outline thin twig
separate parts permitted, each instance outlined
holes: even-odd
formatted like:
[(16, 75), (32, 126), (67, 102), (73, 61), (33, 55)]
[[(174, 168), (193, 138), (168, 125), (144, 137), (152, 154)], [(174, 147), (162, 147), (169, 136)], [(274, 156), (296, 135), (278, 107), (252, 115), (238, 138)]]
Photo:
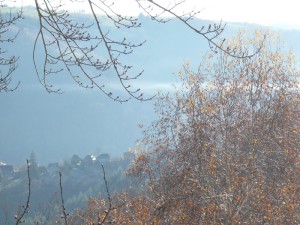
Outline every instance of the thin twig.
[(62, 179), (62, 175), (60, 171), (59, 174), (59, 179), (60, 191), (61, 203), (63, 216), (61, 218), (65, 219), (64, 220), (65, 225), (68, 225), (67, 219), (68, 213), (67, 215), (64, 201), (63, 194)]
[(105, 214), (104, 218), (100, 221), (98, 221), (98, 223), (99, 225), (104, 223), (107, 219), (110, 212), (113, 208), (112, 205), (112, 201), (110, 193), (108, 187), (108, 185), (106, 177), (105, 170), (103, 164), (101, 164), (102, 169), (103, 173), (103, 179), (105, 183), (105, 185), (107, 196), (108, 201), (109, 205), (107, 210), (103, 211), (105, 212)]
[(15, 217), (16, 221), (16, 225), (21, 224), (19, 223), (23, 223), (26, 221), (22, 218), (24, 218), (25, 214), (29, 213), (30, 200), (31, 194), (31, 184), (30, 169), (30, 165), (29, 160), (26, 160), (27, 164), (27, 169), (28, 185), (28, 191), (27, 200), (25, 206), (23, 205), (24, 210), (22, 212), (20, 215), (16, 214)]

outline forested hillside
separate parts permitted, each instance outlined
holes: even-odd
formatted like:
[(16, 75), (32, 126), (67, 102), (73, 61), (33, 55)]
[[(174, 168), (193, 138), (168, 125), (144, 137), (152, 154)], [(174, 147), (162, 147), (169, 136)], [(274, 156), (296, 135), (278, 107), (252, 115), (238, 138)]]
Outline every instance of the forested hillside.
[[(104, 153), (97, 156), (87, 155), (84, 158), (74, 155), (69, 159), (59, 162), (51, 163), (46, 166), (38, 166), (38, 160), (33, 152), (29, 157), (31, 186), (30, 213), (26, 218), (26, 224), (35, 224), (34, 221), (38, 221), (42, 223), (54, 224), (57, 219), (59, 219), (61, 202), (60, 195), (60, 180), (59, 173), (62, 173), (61, 181), (66, 210), (71, 213), (74, 209), (84, 208), (88, 199), (94, 197), (107, 198), (103, 175), (102, 164), (106, 172), (106, 180), (111, 194), (118, 192), (129, 191), (134, 192), (138, 191), (138, 187), (132, 187), (132, 179), (126, 177), (124, 172), (129, 168), (130, 164), (134, 158), (134, 154), (127, 152), (123, 156), (111, 158), (109, 154)], [(0, 165), (0, 192), (1, 206), (0, 221), (4, 224), (13, 224), (15, 220), (13, 215), (18, 211), (22, 211), (28, 195), (28, 184), (27, 169), (26, 164), (20, 167), (16, 167), (8, 173), (8, 165)]]

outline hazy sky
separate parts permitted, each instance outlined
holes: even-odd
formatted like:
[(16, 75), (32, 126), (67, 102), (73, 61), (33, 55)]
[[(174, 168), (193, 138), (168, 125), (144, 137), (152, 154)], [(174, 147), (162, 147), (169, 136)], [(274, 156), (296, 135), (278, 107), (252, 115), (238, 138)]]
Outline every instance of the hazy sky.
[[(108, 152), (114, 154), (119, 154), (134, 146), (134, 141), (138, 139), (141, 134), (136, 124), (149, 124), (155, 117), (152, 111), (152, 102), (146, 102), (136, 106), (136, 100), (126, 104), (117, 104), (99, 93), (84, 90), (78, 91), (73, 91), (62, 83), (58, 87), (67, 92), (62, 95), (48, 94), (39, 84), (37, 80), (31, 57), (32, 51), (31, 47), (35, 37), (32, 29), (38, 29), (28, 25), (28, 21), (24, 20), (25, 30), (29, 34), (23, 35), (25, 39), (17, 38), (13, 52), (20, 52), (19, 67), (13, 77), (15, 84), (20, 78), (21, 84), (17, 91), (0, 95), (1, 108), (0, 113), (0, 160), (9, 163), (24, 163), (26, 158), (34, 150), (40, 163), (44, 164), (70, 158), (72, 154), (77, 154), (83, 157), (87, 154)], [(145, 68), (145, 73), (142, 79), (146, 78), (140, 87), (144, 92), (143, 86), (151, 87), (147, 79), (155, 82), (154, 88), (169, 88), (169, 85), (161, 86), (174, 80), (173, 73), (177, 73), (184, 60), (188, 58), (191, 62), (198, 63), (202, 44), (207, 42), (198, 41), (197, 36), (190, 32), (185, 34), (185, 27), (180, 26), (176, 29), (171, 26), (158, 26), (154, 31), (144, 31), (147, 38), (147, 42), (144, 48), (136, 51), (135, 58), (129, 59), (140, 68)], [(197, 10), (201, 10), (201, 18), (205, 19), (255, 23), (266, 25), (278, 25), (288, 24), (290, 28), (297, 27), (299, 31), (285, 30), (284, 36), (287, 40), (288, 46), (294, 46), (300, 56), (299, 44), (300, 20), (296, 0), (279, 1), (257, 0), (186, 0), (187, 7), (197, 6)], [(117, 10), (121, 13), (136, 15), (140, 13), (135, 7), (135, 0), (116, 0)], [(88, 0), (83, 0), (81, 4), (66, 4), (68, 10), (83, 10)], [(172, 38), (172, 31), (185, 35), (184, 39), (186, 43), (182, 44), (183, 39), (179, 34)], [(24, 5), (33, 5), (34, 0), (23, 0)], [(21, 5), (22, 0), (16, 0), (12, 5)], [(153, 0), (161, 3), (174, 0)], [(165, 31), (166, 35), (158, 36)]]
[[(300, 15), (299, 10), (300, 0), (275, 0), (271, 1), (267, 0), (199, 0), (187, 0), (184, 4), (187, 8), (194, 7), (198, 10), (201, 10), (200, 18), (218, 20), (222, 19), (228, 22), (243, 22), (256, 23), (264, 25), (287, 25), (291, 28), (295, 28), (300, 29)], [(139, 13), (136, 5), (135, 0), (116, 0), (115, 4), (121, 12), (135, 15)], [(76, 10), (83, 9), (87, 7), (86, 1), (84, 0), (80, 3), (72, 3), (68, 0), (67, 8)], [(23, 0), (24, 5), (33, 4), (34, 0)], [(166, 2), (166, 5), (173, 0), (155, 0), (161, 3)], [(17, 0), (17, 3), (12, 4), (20, 4), (21, 0)], [(183, 10), (183, 7), (179, 8)]]

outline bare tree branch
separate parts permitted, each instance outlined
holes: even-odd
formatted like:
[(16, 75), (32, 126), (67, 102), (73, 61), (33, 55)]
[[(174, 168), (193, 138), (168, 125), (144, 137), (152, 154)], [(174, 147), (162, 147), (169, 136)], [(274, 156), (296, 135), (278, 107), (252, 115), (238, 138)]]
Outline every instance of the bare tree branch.
[[(146, 42), (133, 43), (125, 36), (119, 40), (112, 35), (110, 31), (103, 24), (103, 19), (109, 21), (115, 28), (122, 29), (133, 29), (138, 28), (142, 25), (137, 18), (122, 15), (115, 10), (114, 1), (102, 0), (72, 0), (75, 2), (87, 3), (93, 20), (91, 24), (80, 23), (65, 10), (63, 0), (56, 4), (49, 0), (35, 0), (35, 5), (39, 19), (40, 27), (34, 44), (33, 57), (36, 72), (41, 84), (45, 87), (48, 92), (56, 92), (61, 93), (61, 90), (53, 87), (49, 82), (50, 76), (56, 74), (66, 71), (79, 86), (85, 88), (96, 88), (113, 100), (121, 102), (125, 102), (132, 98), (143, 101), (151, 99), (154, 97), (145, 97), (139, 88), (133, 88), (131, 82), (137, 79), (143, 74), (143, 70), (137, 73), (132, 70), (133, 66), (125, 63), (125, 59), (129, 54), (133, 53), (134, 49), (141, 46)], [(178, 8), (184, 4), (186, 0), (176, 1), (170, 1), (169, 5), (165, 6), (155, 1), (149, 0), (135, 0), (134, 2), (148, 15), (154, 20), (161, 23), (166, 23), (172, 18), (177, 19), (190, 29), (198, 34), (207, 41), (210, 48), (213, 52), (221, 51), (233, 57), (243, 58), (255, 55), (259, 51), (260, 46), (251, 53), (247, 55), (238, 48), (231, 48), (225, 45), (225, 39), (221, 40), (220, 36), (224, 30), (225, 26), (222, 21), (218, 24), (212, 24), (207, 27), (203, 26), (199, 28), (196, 27), (190, 22), (201, 12), (193, 10), (189, 12), (178, 13)], [(105, 80), (106, 75), (120, 83), (121, 90), (125, 91), (127, 97), (117, 95), (111, 91)], [(37, 49), (42, 49), (44, 57), (41, 63), (37, 56)], [(96, 33), (91, 32), (92, 28), (96, 28)], [(101, 56), (96, 55), (97, 52), (101, 52)]]
[(68, 213), (67, 215), (66, 210), (63, 196), (63, 192), (62, 179), (62, 175), (60, 171), (59, 174), (59, 178), (60, 194), (61, 200), (62, 214), (64, 214), (60, 217), (64, 219), (64, 221), (65, 225), (68, 225), (68, 220), (67, 222)]
[[(61, 5), (53, 6), (51, 2), (46, 0), (42, 1), (35, 0), (36, 8), (38, 14), (40, 27), (34, 45), (33, 57), (35, 68), (41, 84), (45, 87), (48, 92), (61, 92), (61, 90), (53, 89), (53, 86), (48, 84), (48, 80), (49, 76), (66, 70), (73, 79), (80, 86), (84, 88), (97, 88), (110, 98), (116, 101), (122, 102), (127, 101), (132, 97), (139, 100), (147, 100), (150, 98), (144, 98), (139, 89), (132, 89), (128, 82), (136, 79), (144, 72), (142, 71), (134, 75), (130, 75), (130, 71), (132, 66), (124, 64), (120, 61), (121, 57), (132, 53), (134, 48), (140, 47), (145, 42), (137, 43), (132, 43), (124, 38), (120, 40), (116, 40), (110, 36), (110, 31), (104, 32), (98, 16), (95, 11), (96, 9), (104, 12), (109, 20), (118, 28), (135, 28), (140, 26), (135, 18), (129, 17), (124, 17), (115, 13), (104, 0), (100, 5), (91, 0), (87, 0), (94, 20), (94, 24), (78, 24)], [(101, 80), (104, 73), (111, 73), (114, 71), (122, 87), (130, 97), (124, 99), (115, 95), (106, 89), (105, 84)], [(36, 54), (38, 43), (41, 40), (44, 57), (42, 69), (39, 69), (39, 63)], [(103, 52), (103, 50), (107, 51), (100, 58), (95, 56), (96, 51)], [(91, 27), (95, 27), (99, 35), (90, 33)], [(58, 69), (52, 69), (60, 65), (63, 66)], [(113, 17), (108, 13), (114, 13)]]
[(115, 219), (116, 219), (115, 215), (116, 211), (120, 209), (125, 205), (124, 201), (116, 196), (117, 200), (114, 198), (112, 196), (109, 189), (104, 166), (101, 164), (103, 175), (103, 179), (105, 187), (106, 197), (107, 200), (102, 199), (103, 195), (101, 195), (99, 199), (97, 199), (90, 197), (87, 203), (90, 206), (86, 209), (81, 209), (74, 212), (69, 218), (70, 224), (86, 224), (97, 225), (112, 224), (116, 222)]
[[(156, 1), (150, 0), (136, 0), (137, 4), (143, 9), (145, 13), (158, 22), (162, 22), (165, 23), (171, 20), (170, 18), (175, 18), (180, 21), (190, 29), (195, 32), (199, 35), (206, 39), (211, 50), (215, 53), (220, 51), (233, 57), (238, 58), (248, 58), (253, 56), (257, 54), (260, 50), (263, 44), (264, 40), (262, 41), (261, 45), (256, 48), (251, 53), (247, 54), (241, 49), (237, 48), (233, 48), (225, 45), (225, 38), (221, 39), (220, 37), (224, 30), (226, 26), (222, 21), (222, 20), (218, 23), (209, 24), (207, 27), (203, 25), (199, 28), (192, 24), (191, 22), (194, 18), (202, 12), (193, 10), (188, 12), (183, 12), (182, 14), (178, 14), (176, 11), (181, 5), (185, 3), (185, 0), (177, 0), (170, 2), (168, 6), (164, 6)], [(167, 19), (160, 17), (165, 14), (168, 14), (173, 17), (167, 17)], [(156, 12), (158, 11), (153, 9), (160, 9), (159, 13)]]
[[(22, 19), (22, 9), (21, 7), (20, 11), (15, 14), (9, 13), (2, 13), (0, 10), (0, 93), (2, 92), (6, 92), (15, 90), (19, 85), (19, 83), (14, 87), (10, 87), (10, 84), (12, 80), (12, 73), (16, 70), (17, 66), (18, 56), (12, 55), (9, 56), (5, 54), (7, 54), (7, 50), (3, 49), (2, 45), (5, 44), (12, 44), (18, 36), (18, 32), (17, 32), (11, 36), (11, 34), (10, 29), (11, 29), (13, 25), (15, 25), (18, 20)], [(0, 9), (7, 10), (7, 6), (3, 4), (5, 0), (1, 0), (0, 3)]]
[[(141, 89), (131, 84), (142, 75), (144, 71), (134, 71), (133, 65), (126, 63), (126, 58), (137, 48), (142, 46), (146, 41), (132, 42), (126, 34), (121, 38), (114, 37), (110, 29), (104, 26), (104, 22), (109, 21), (115, 29), (135, 29), (141, 27), (140, 19), (129, 16), (125, 16), (117, 11), (113, 0), (68, 0), (87, 5), (93, 21), (88, 24), (80, 22), (65, 9), (66, 0), (55, 1), (49, 0), (35, 0), (35, 7), (38, 17), (39, 27), (34, 44), (33, 53), (34, 65), (38, 79), (48, 92), (62, 93), (62, 89), (56, 88), (52, 78), (62, 74), (68, 74), (80, 87), (88, 89), (96, 88), (110, 98), (119, 102), (125, 102), (132, 98), (142, 101), (150, 100), (155, 96), (145, 97)], [(222, 52), (236, 58), (245, 58), (254, 56), (261, 49), (262, 43), (246, 53), (238, 45), (233, 47), (227, 46), (225, 40), (221, 37), (226, 25), (222, 22), (200, 26), (194, 25), (192, 20), (201, 13), (195, 10), (179, 13), (180, 9), (184, 6), (186, 0), (174, 0), (165, 5), (161, 2), (150, 0), (135, 0), (131, 2), (137, 5), (143, 12), (159, 23), (165, 23), (174, 18), (178, 20), (189, 29), (204, 38), (213, 52)], [(9, 89), (8, 85), (11, 81), (11, 75), (16, 68), (17, 57), (13, 56), (5, 58), (0, 47), (0, 65), (9, 67), (8, 72), (0, 76), (0, 91), (14, 90), (15, 88)], [(3, 42), (12, 42), (16, 37), (3, 39), (1, 34), (7, 32), (7, 28), (14, 24), (22, 15), (22, 10), (16, 15), (7, 20), (0, 19), (0, 37)], [(120, 85), (121, 94), (113, 92), (107, 81), (107, 79)]]
[(108, 184), (106, 178), (105, 170), (103, 164), (101, 164), (102, 169), (103, 173), (103, 179), (105, 183), (105, 187), (107, 195), (108, 203), (108, 209), (104, 211), (105, 215), (101, 220), (100, 215), (98, 218), (98, 224), (101, 225), (99, 224), (104, 224), (104, 223), (107, 219), (111, 210), (113, 209), (112, 205), (112, 201), (108, 187)]
[(30, 200), (31, 194), (31, 185), (30, 168), (30, 164), (28, 160), (27, 161), (27, 170), (28, 186), (28, 192), (26, 204), (22, 206), (23, 209), (21, 213), (19, 215), (18, 211), (15, 216), (16, 224), (17, 225), (23, 223), (25, 223), (25, 219), (24, 218), (25, 214), (29, 213)]

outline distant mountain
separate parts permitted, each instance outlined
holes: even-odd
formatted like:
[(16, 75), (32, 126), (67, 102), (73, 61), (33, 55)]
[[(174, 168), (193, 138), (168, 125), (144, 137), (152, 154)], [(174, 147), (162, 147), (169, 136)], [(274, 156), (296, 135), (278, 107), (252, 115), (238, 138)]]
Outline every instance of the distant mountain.
[[(55, 85), (63, 90), (65, 94), (48, 94), (39, 83), (33, 66), (32, 55), (33, 44), (38, 28), (38, 23), (33, 11), (29, 8), (24, 20), (20, 21), (11, 32), (20, 31), (18, 38), (12, 47), (3, 46), (20, 57), (18, 68), (14, 75), (14, 83), (21, 82), (20, 87), (14, 92), (0, 94), (0, 160), (12, 164), (24, 164), (30, 153), (34, 150), (41, 165), (67, 158), (74, 154), (81, 156), (94, 153), (109, 153), (113, 155), (119, 155), (135, 145), (135, 141), (142, 136), (139, 124), (146, 126), (156, 118), (153, 109), (153, 101), (141, 102), (133, 100), (128, 103), (120, 104), (112, 101), (98, 91), (81, 89), (67, 76), (63, 75)], [(177, 80), (175, 75), (180, 69), (185, 60), (189, 60), (195, 70), (201, 58), (201, 53), (208, 51), (208, 46), (205, 40), (179, 22), (174, 20), (166, 24), (159, 24), (144, 16), (139, 16), (143, 26), (134, 32), (130, 30), (123, 31), (134, 40), (147, 40), (146, 44), (137, 50), (127, 58), (128, 62), (134, 65), (137, 70), (145, 69), (142, 77), (133, 83), (142, 89), (147, 96), (155, 95), (158, 89), (165, 92), (172, 91), (171, 83)], [(283, 37), (287, 41), (287, 45), (294, 47), (296, 54), (300, 56), (300, 48), (297, 42), (300, 38), (300, 30), (279, 30)], [(234, 23), (236, 24), (228, 24), (224, 34), (224, 38), (233, 35), (237, 29), (245, 27), (251, 29), (257, 25)], [(72, 15), (82, 22), (91, 22), (91, 17), (76, 14)], [(106, 23), (107, 27), (111, 29), (116, 37), (123, 37), (121, 33), (113, 29), (110, 24)], [(107, 81), (113, 91), (119, 90), (117, 84)], [(206, 24), (210, 21), (203, 21), (195, 20), (195, 23)]]

